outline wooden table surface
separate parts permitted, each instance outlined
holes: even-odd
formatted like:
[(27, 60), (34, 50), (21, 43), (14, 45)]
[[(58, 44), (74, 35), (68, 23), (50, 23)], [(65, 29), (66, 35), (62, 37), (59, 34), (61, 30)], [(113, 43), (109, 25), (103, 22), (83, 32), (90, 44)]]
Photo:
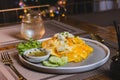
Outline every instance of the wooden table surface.
[(89, 23), (89, 22), (80, 21), (72, 19), (68, 17), (65, 19), (61, 19), (61, 22), (71, 25), (80, 29), (88, 32), (89, 33), (96, 33), (100, 35), (102, 37), (106, 39), (110, 40), (114, 42), (117, 42), (116, 34), (115, 29), (113, 25), (105, 26), (101, 26)]

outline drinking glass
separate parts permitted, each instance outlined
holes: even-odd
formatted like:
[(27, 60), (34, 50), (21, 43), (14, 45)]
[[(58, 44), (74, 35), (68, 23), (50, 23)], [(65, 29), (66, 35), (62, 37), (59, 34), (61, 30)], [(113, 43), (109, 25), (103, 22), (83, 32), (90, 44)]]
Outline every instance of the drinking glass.
[(23, 38), (29, 40), (31, 38), (35, 40), (38, 40), (39, 39), (44, 35), (45, 31), (44, 24), (42, 19), (40, 15), (39, 14), (35, 14), (31, 13), (33, 14), (27, 13), (29, 14), (25, 14), (22, 19), (21, 30), (21, 34)]

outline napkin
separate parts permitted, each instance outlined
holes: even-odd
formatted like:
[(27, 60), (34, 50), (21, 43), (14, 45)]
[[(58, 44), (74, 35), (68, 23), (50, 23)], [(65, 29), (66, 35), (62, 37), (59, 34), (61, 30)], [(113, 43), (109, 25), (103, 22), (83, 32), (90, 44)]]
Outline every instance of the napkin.
[(0, 64), (0, 80), (15, 80), (15, 79), (7, 69), (6, 66), (1, 63)]

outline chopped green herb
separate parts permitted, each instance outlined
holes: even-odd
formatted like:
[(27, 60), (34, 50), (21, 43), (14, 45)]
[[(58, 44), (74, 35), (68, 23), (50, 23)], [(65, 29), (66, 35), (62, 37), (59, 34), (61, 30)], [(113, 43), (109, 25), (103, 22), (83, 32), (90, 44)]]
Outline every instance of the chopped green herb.
[(40, 42), (36, 40), (31, 39), (26, 42), (19, 43), (17, 46), (17, 48), (20, 54), (23, 54), (24, 51), (32, 48), (40, 48), (41, 46), (41, 42)]

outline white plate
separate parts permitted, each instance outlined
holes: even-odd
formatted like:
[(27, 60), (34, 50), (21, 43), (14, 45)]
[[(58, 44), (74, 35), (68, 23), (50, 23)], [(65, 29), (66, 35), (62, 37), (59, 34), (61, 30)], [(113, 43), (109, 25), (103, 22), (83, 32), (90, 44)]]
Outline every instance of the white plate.
[[(35, 64), (30, 62), (26, 60), (20, 55), (19, 56), (20, 61), (27, 67), (32, 69), (35, 70), (42, 72), (51, 73), (56, 73), (60, 74), (65, 73), (74, 73), (88, 71), (96, 68), (102, 65), (108, 60), (110, 55), (110, 51), (108, 47), (107, 47), (103, 44), (100, 43), (100, 42), (84, 38), (81, 38), (86, 41), (87, 44), (94, 48), (94, 52), (85, 60), (81, 62), (75, 63), (69, 63), (65, 66), (59, 67), (48, 67), (44, 66), (41, 64)], [(39, 40), (42, 41), (47, 39), (41, 39), (43, 40)]]

